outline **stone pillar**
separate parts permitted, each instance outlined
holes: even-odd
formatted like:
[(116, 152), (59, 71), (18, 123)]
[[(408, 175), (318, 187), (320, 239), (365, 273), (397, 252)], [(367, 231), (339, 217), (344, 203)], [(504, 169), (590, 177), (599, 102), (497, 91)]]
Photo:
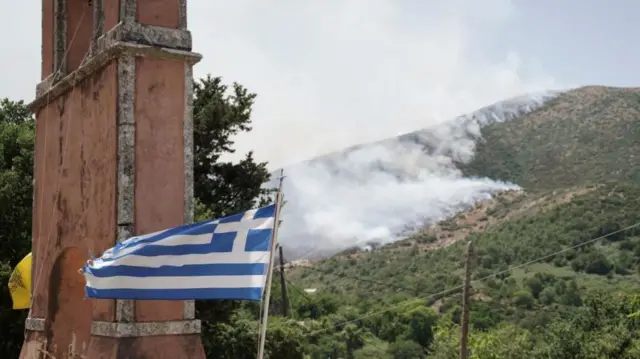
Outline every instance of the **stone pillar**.
[(186, 25), (186, 0), (43, 0), (42, 82), (36, 86), (36, 98), (31, 105), (36, 117), (36, 163), (34, 185), (32, 309), (26, 323), (27, 334), (20, 358), (39, 358), (39, 351), (45, 350), (59, 358), (74, 357), (99, 358), (205, 358), (200, 336), (200, 321), (196, 319), (193, 301), (84, 300), (84, 277), (77, 272), (91, 254), (96, 255), (129, 237), (193, 221), (193, 167), (192, 66), (200, 60), (200, 54), (191, 52), (192, 40)]

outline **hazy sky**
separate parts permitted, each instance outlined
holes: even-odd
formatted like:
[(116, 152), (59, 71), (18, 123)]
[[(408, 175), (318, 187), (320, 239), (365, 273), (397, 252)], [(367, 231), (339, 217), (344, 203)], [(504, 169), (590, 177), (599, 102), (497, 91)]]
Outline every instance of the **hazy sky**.
[[(205, 59), (196, 67), (195, 76), (210, 74), (223, 76), (227, 82), (238, 81), (259, 95), (253, 116), (254, 132), (238, 137), (237, 146), (241, 152), (254, 148), (259, 159), (271, 161), (272, 167), (293, 162), (353, 144), (383, 138), (423, 127), (504, 98), (531, 91), (587, 84), (634, 86), (640, 84), (640, 51), (635, 41), (640, 29), (640, 1), (570, 0), (279, 0), (189, 0), (189, 25), (194, 37), (194, 50), (203, 54)], [(31, 100), (40, 74), (40, 47), (41, 1), (4, 1), (0, 8), (0, 29), (5, 35), (0, 65), (3, 70), (0, 85), (0, 97)]]

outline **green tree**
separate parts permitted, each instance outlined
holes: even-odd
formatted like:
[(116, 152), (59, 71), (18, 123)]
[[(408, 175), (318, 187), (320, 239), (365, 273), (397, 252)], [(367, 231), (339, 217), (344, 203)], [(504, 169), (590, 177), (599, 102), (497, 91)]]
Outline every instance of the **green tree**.
[(515, 305), (521, 308), (530, 309), (533, 307), (534, 302), (534, 298), (530, 291), (522, 290), (515, 293), (513, 301)]
[(8, 289), (8, 283), (9, 277), (15, 265), (30, 251), (31, 243), (31, 224), (34, 136), (34, 121), (24, 103), (2, 99), (0, 103), (0, 244), (0, 307), (0, 357), (15, 358), (19, 356), (21, 346), (23, 342), (24, 324), (26, 317), (26, 311), (17, 311), (12, 309), (12, 302)]
[(223, 83), (221, 78), (208, 76), (194, 84), (194, 143), (195, 147), (194, 158), (194, 189), (195, 195), (213, 217), (218, 217), (234, 213), (253, 207), (256, 200), (262, 199), (271, 192), (261, 186), (270, 179), (265, 162), (255, 162), (252, 152), (248, 152), (241, 161), (235, 163), (223, 160), (223, 156), (235, 153), (233, 136), (251, 130), (251, 114), (256, 95), (250, 92), (240, 84), (234, 83), (231, 89)]
[(407, 326), (406, 338), (420, 345), (424, 349), (429, 348), (433, 341), (435, 334), (434, 332), (436, 324), (438, 320), (438, 314), (431, 309), (421, 304), (402, 313), (402, 320)]
[(388, 351), (393, 359), (420, 359), (425, 357), (424, 348), (419, 344), (415, 342), (408, 340), (401, 340), (390, 344)]
[(345, 325), (345, 326), (340, 334), (341, 340), (345, 343), (346, 349), (347, 359), (354, 359), (354, 352), (359, 349), (363, 347), (366, 341), (366, 334), (363, 329), (354, 324), (350, 323)]
[[(234, 310), (225, 322), (211, 321), (204, 323), (205, 333), (211, 333), (212, 337), (205, 334), (203, 337), (207, 358), (226, 358), (251, 359), (255, 358), (257, 350), (258, 328), (256, 318), (247, 309)], [(303, 359), (303, 334), (302, 329), (296, 322), (272, 316), (269, 320), (265, 350), (265, 357), (272, 359)]]
[(387, 344), (385, 341), (377, 341), (365, 344), (365, 346), (359, 349), (354, 352), (354, 359), (369, 359), (373, 358), (378, 359), (394, 359), (391, 354), (388, 353)]
[(0, 324), (0, 353), (0, 357), (5, 358), (15, 358), (19, 357), (21, 347), (23, 343), (24, 326), (24, 322), (26, 318), (26, 311), (17, 311), (12, 309), (12, 301), (8, 289), (8, 282), (12, 269), (12, 267), (5, 263), (0, 263)]
[(13, 102), (5, 99), (0, 101), (0, 244), (0, 262), (9, 263), (12, 267), (18, 262), (30, 251), (31, 241), (31, 217), (33, 189), (32, 185), (33, 177), (33, 161), (35, 137), (34, 135), (35, 123), (26, 106), (23, 102)]
[(225, 313), (228, 318), (219, 321), (209, 320), (203, 321), (203, 344), (208, 358), (225, 358), (252, 359), (256, 357), (257, 341), (257, 322), (245, 312), (240, 311)]
[(269, 359), (303, 359), (304, 348), (303, 333), (302, 326), (293, 320), (287, 319), (280, 317), (273, 317), (269, 319), (268, 326), (265, 350)]
[[(251, 113), (256, 96), (241, 85), (236, 83), (230, 88), (222, 82), (221, 77), (214, 77), (210, 75), (194, 83), (194, 194), (196, 198), (196, 219), (201, 220), (225, 216), (254, 207), (265, 202), (272, 191), (262, 188), (270, 178), (265, 162), (255, 162), (252, 152), (245, 154), (244, 158), (238, 162), (224, 161), (225, 156), (235, 153), (233, 137), (241, 133), (251, 131)], [(198, 317), (204, 322), (203, 336), (209, 358), (243, 358), (243, 355), (255, 355), (257, 335), (247, 337), (232, 330), (235, 322), (245, 328), (250, 317), (237, 314), (245, 309), (252, 313), (256, 312), (255, 306), (244, 307), (242, 302), (235, 301), (198, 301), (196, 305)], [(297, 353), (295, 345), (288, 343), (289, 353)], [(234, 339), (229, 336), (230, 331), (239, 335), (238, 339)], [(268, 344), (272, 350), (276, 350), (272, 343)], [(230, 342), (218, 339), (229, 338)], [(257, 317), (251, 317), (254, 322)], [(231, 349), (226, 348), (228, 343)]]
[[(501, 359), (524, 358), (530, 357), (529, 353), (533, 350), (533, 346), (534, 342), (531, 333), (521, 328), (514, 324), (505, 324), (493, 330), (489, 331), (471, 330), (469, 337), (469, 359)], [(458, 325), (448, 325), (442, 325), (437, 331), (436, 337), (429, 358), (440, 359), (458, 359), (460, 344), (460, 334)]]
[(545, 305), (549, 305), (553, 303), (555, 299), (555, 294), (552, 288), (548, 287), (546, 288), (540, 292), (539, 297), (540, 302)]
[(541, 344), (534, 352), (534, 357), (550, 359), (573, 358), (595, 359), (604, 358), (635, 358), (639, 352), (640, 342), (636, 334), (640, 328), (640, 318), (629, 317), (630, 315), (640, 309), (640, 303), (631, 296), (623, 294), (614, 294), (603, 292), (597, 292), (589, 295), (583, 300), (584, 305), (568, 319), (558, 318), (541, 333)]
[(584, 269), (585, 273), (604, 275), (608, 274), (612, 270), (613, 266), (605, 255), (601, 253), (597, 252), (592, 252), (587, 255), (586, 260), (586, 265)]
[(539, 279), (535, 277), (527, 279), (526, 284), (526, 285), (529, 289), (534, 297), (537, 298), (544, 288), (544, 286), (540, 279)]

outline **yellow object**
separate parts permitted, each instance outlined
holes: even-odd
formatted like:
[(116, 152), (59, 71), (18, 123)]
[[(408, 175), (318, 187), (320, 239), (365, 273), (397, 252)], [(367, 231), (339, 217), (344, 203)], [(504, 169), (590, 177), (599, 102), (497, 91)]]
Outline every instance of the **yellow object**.
[(30, 308), (31, 302), (31, 280), (32, 258), (32, 254), (28, 253), (18, 264), (12, 273), (8, 283), (9, 290), (13, 301), (13, 309), (26, 309)]

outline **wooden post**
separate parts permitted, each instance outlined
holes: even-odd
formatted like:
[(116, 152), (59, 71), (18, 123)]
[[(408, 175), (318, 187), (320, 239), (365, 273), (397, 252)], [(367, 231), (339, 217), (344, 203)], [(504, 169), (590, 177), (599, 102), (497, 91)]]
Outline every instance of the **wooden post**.
[(468, 337), (469, 315), (469, 308), (471, 285), (471, 269), (473, 250), (473, 244), (469, 240), (467, 248), (465, 262), (465, 274), (463, 292), (462, 296), (463, 306), (462, 311), (461, 326), (460, 359), (468, 359)]
[(283, 174), (283, 170), (281, 170), (281, 174), (278, 191), (276, 197), (276, 203), (274, 223), (272, 235), (272, 243), (270, 251), (270, 256), (266, 281), (266, 286), (264, 295), (263, 316), (259, 326), (260, 330), (259, 344), (258, 348), (257, 359), (264, 359), (264, 350), (266, 342), (267, 327), (272, 279), (273, 275), (274, 255), (275, 249), (278, 244), (277, 239), (278, 230), (280, 226), (280, 212), (282, 205), (284, 196), (282, 190), (284, 176)]
[(282, 246), (279, 246), (279, 250), (280, 272), (281, 290), (282, 302), (282, 312), (284, 317), (288, 317), (289, 313), (288, 314), (289, 304), (287, 287), (285, 279), (285, 274), (284, 263), (283, 250)]

